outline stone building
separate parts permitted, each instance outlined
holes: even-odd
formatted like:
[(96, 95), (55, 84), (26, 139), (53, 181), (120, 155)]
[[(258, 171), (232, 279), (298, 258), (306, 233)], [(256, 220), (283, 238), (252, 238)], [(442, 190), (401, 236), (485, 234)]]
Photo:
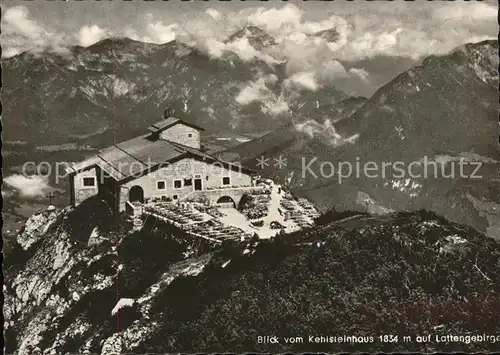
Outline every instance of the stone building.
[(252, 188), (252, 172), (236, 164), (223, 161), (201, 150), (200, 133), (203, 129), (194, 124), (170, 116), (167, 110), (164, 119), (148, 127), (148, 133), (102, 150), (96, 155), (72, 167), (70, 171), (70, 203), (75, 206), (91, 196), (99, 195), (119, 211), (125, 210), (128, 204), (162, 200), (196, 199), (202, 196), (214, 203), (237, 206), (243, 194)]

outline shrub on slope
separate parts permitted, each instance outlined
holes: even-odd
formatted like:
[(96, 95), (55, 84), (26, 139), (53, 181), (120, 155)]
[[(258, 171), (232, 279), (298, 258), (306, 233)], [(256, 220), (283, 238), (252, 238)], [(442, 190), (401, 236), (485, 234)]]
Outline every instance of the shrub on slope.
[[(497, 242), (469, 229), (449, 223), (430, 213), (403, 213), (364, 228), (348, 231), (327, 225), (316, 230), (317, 241), (305, 249), (281, 242), (261, 243), (253, 257), (242, 256), (234, 259), (224, 268), (211, 267), (197, 277), (184, 278), (174, 282), (157, 303), (157, 321), (164, 325), (157, 335), (147, 340), (141, 351), (204, 351), (208, 352), (231, 351), (240, 352), (249, 351), (272, 352), (295, 351), (452, 351), (457, 350), (482, 351), (498, 349), (498, 344), (487, 342), (465, 344), (461, 343), (405, 343), (401, 341), (403, 335), (445, 334), (494, 334), (500, 331), (495, 311), (500, 307), (499, 290), (500, 276), (500, 248)], [(400, 342), (384, 344), (376, 340), (372, 343), (357, 344), (347, 343), (308, 343), (307, 336), (335, 336), (350, 335), (375, 337), (384, 334), (400, 335)], [(279, 344), (257, 344), (258, 335), (277, 335), (281, 340)], [(304, 343), (284, 344), (284, 336), (304, 336)]]

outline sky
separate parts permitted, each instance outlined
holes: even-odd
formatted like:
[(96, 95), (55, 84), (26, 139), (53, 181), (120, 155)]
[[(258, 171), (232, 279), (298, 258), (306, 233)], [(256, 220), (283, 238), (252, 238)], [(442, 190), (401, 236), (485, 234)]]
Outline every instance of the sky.
[(348, 2), (344, 1), (321, 2), (303, 1), (233, 1), (229, 2), (172, 0), (168, 1), (21, 1), (2, 2), (2, 43), (8, 54), (38, 45), (51, 44), (74, 44), (89, 45), (98, 40), (111, 35), (126, 36), (157, 43), (163, 43), (173, 39), (183, 31), (192, 36), (220, 37), (248, 23), (257, 25), (275, 36), (282, 36), (287, 33), (301, 33), (338, 26), (349, 42), (342, 52), (345, 57), (369, 56), (381, 51), (402, 55), (422, 55), (434, 51), (447, 50), (459, 44), (487, 36), (494, 37), (498, 34), (496, 2), (459, 1), (451, 2), (393, 2), (385, 3), (361, 1)]
[[(127, 37), (145, 42), (164, 43), (175, 39), (198, 48), (214, 58), (230, 50), (246, 60), (258, 57), (270, 62), (286, 61), (291, 80), (297, 79), (312, 87), (320, 80), (335, 79), (359, 82), (367, 94), (386, 80), (387, 74), (377, 79), (377, 64), (389, 71), (392, 65), (399, 70), (431, 54), (446, 54), (461, 44), (497, 37), (497, 4), (493, 1), (417, 1), (413, 2), (323, 1), (182, 1), (178, 0), (162, 1), (16, 1), (2, 2), (2, 57), (9, 57), (24, 51), (46, 48), (63, 53), (72, 45), (88, 46), (106, 37)], [(278, 46), (261, 54), (244, 41), (228, 44), (223, 40), (246, 25), (256, 25), (277, 39)], [(335, 42), (321, 40), (310, 35), (333, 27), (340, 34)], [(394, 61), (380, 61), (380, 57), (394, 58)], [(371, 80), (371, 84), (362, 83)]]

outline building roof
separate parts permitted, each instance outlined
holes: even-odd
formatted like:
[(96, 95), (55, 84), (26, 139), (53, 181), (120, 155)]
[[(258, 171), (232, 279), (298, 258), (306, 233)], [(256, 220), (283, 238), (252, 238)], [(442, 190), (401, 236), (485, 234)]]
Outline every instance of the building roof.
[(205, 161), (212, 162), (217, 162), (221, 163), (228, 168), (238, 170), (244, 171), (248, 173), (256, 173), (252, 170), (244, 167), (234, 162), (231, 163), (220, 159), (216, 157), (205, 152), (203, 152), (195, 148), (188, 146), (183, 145), (179, 143), (171, 142), (173, 144), (186, 151), (190, 154), (198, 157)]
[(92, 156), (92, 157), (80, 162), (73, 164), (70, 166), (68, 165), (64, 167), (65, 171), (69, 174), (81, 171), (83, 171), (94, 166), (102, 160), (97, 156)]
[(169, 117), (167, 118), (159, 121), (155, 123), (148, 127), (148, 131), (155, 132), (162, 131), (179, 123), (189, 126), (198, 130), (204, 130), (203, 128), (197, 125), (190, 122), (173, 117)]
[(70, 173), (76, 173), (97, 166), (117, 181), (140, 176), (143, 172), (154, 168), (159, 165), (177, 160), (189, 156), (201, 159), (210, 162), (218, 161), (226, 166), (230, 169), (237, 169), (251, 173), (252, 171), (236, 164), (232, 164), (218, 159), (197, 149), (177, 143), (152, 137), (149, 133), (141, 136), (125, 141), (104, 149), (94, 156), (72, 167)]
[[(107, 164), (107, 169), (101, 166), (100, 167), (113, 177), (114, 172), (116, 176), (115, 179), (119, 180), (142, 173), (144, 171), (160, 164), (180, 157), (186, 153), (186, 152), (174, 146), (171, 142), (160, 139), (153, 140), (146, 134), (118, 144), (109, 148), (104, 149), (98, 156)], [(112, 173), (107, 170), (112, 168)]]

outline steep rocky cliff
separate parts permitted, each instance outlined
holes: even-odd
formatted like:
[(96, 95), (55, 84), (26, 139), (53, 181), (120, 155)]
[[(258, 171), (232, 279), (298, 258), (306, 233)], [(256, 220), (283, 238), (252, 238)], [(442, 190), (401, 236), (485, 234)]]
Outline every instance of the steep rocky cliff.
[[(336, 221), (335, 213), (321, 219), (322, 225), (267, 241), (253, 240), (243, 245), (225, 245), (218, 249), (186, 236), (181, 231), (152, 219), (147, 219), (141, 230), (135, 231), (119, 216), (113, 216), (102, 202), (92, 199), (77, 207), (43, 212), (32, 217), (18, 237), (18, 244), (5, 261), (5, 283), (6, 353), (22, 354), (114, 353), (256, 351), (262, 352), (309, 351), (455, 351), (498, 351), (499, 342), (418, 342), (310, 343), (307, 336), (333, 336), (352, 335), (367, 337), (387, 334), (416, 336), (421, 334), (454, 335), (494, 334), (499, 332), (496, 311), (499, 306), (500, 245), (496, 242), (469, 228), (448, 222), (437, 215), (423, 211), (375, 217), (362, 215)], [(257, 343), (258, 335), (275, 335), (281, 340), (276, 344)], [(305, 343), (287, 344), (283, 339), (289, 336), (304, 336)]]

